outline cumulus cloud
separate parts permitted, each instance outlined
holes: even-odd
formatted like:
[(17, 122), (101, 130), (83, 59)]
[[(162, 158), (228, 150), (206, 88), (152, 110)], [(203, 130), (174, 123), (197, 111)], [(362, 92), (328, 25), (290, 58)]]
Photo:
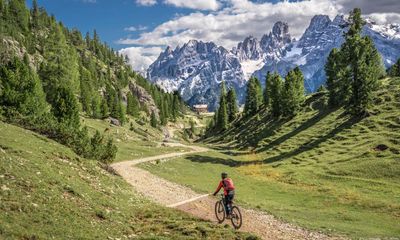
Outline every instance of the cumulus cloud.
[(124, 28), (124, 31), (134, 32), (137, 31), (143, 31), (149, 29), (147, 28), (149, 27), (140, 25), (138, 26), (132, 26)]
[(119, 53), (128, 56), (129, 60), (129, 64), (131, 65), (133, 69), (140, 72), (141, 73), (145, 73), (149, 65), (154, 62), (159, 54), (163, 49), (160, 47), (129, 47), (131, 48), (126, 48), (119, 51)]
[(157, 0), (136, 0), (136, 4), (138, 5), (145, 6), (151, 6), (157, 4)]
[(348, 12), (352, 9), (358, 7), (356, 8), (361, 8), (363, 13), (365, 14), (378, 13), (400, 13), (400, 4), (399, 0), (381, 0), (377, 1), (369, 0), (336, 0), (337, 5), (341, 7), (343, 11)]
[(220, 4), (215, 0), (189, 0), (191, 1), (185, 0), (165, 0), (164, 3), (167, 4), (172, 5), (177, 7), (194, 9), (201, 10), (216, 10), (219, 8)]
[[(219, 7), (216, 11), (206, 12), (193, 12), (186, 15), (179, 15), (170, 20), (159, 25), (151, 31), (142, 33), (136, 38), (129, 37), (118, 40), (118, 44), (135, 45), (143, 47), (154, 46), (159, 46), (161, 50), (151, 57), (156, 58), (163, 48), (168, 45), (174, 48), (178, 45), (181, 45), (192, 39), (197, 39), (205, 41), (212, 41), (230, 50), (246, 37), (250, 35), (260, 38), (271, 31), (273, 24), (280, 20), (289, 23), (290, 32), (293, 37), (299, 38), (307, 27), (312, 17), (318, 14), (326, 14), (332, 18), (338, 14), (343, 13), (348, 13), (353, 7), (361, 7), (363, 11), (366, 9), (366, 14), (378, 22), (383, 23), (400, 20), (400, 12), (398, 0), (381, 0), (378, 5), (375, 1), (359, 0), (329, 0), (281, 1), (275, 3), (245, 0), (220, 0), (219, 3), (215, 1)], [(164, 3), (170, 3), (174, 2), (176, 6), (183, 6), (183, 4), (193, 4), (198, 1), (174, 0), (164, 0)], [(212, 2), (204, 0), (199, 2)]]

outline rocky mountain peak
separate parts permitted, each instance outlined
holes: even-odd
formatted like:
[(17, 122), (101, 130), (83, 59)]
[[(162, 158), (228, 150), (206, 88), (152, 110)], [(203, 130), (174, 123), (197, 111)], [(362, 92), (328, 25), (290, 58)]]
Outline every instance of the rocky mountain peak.
[(291, 39), (289, 32), (289, 28), (288, 24), (284, 22), (279, 21), (275, 23), (272, 29), (271, 35), (279, 41), (281, 41), (284, 43), (288, 43), (292, 40)]
[(252, 60), (256, 60), (262, 58), (263, 54), (263, 52), (260, 46), (258, 39), (252, 36), (248, 36), (248, 37), (244, 39), (244, 41), (239, 43), (236, 48), (233, 49), (232, 52), (234, 54), (238, 57), (240, 61)]

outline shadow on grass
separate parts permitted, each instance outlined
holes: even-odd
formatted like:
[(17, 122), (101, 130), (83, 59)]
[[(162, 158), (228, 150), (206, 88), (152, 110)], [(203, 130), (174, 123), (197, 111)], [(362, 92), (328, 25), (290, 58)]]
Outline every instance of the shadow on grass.
[(318, 138), (310, 141), (304, 144), (298, 148), (292, 151), (275, 156), (263, 160), (249, 161), (238, 161), (231, 159), (227, 159), (212, 157), (197, 155), (193, 155), (186, 158), (189, 160), (195, 162), (221, 164), (233, 167), (256, 164), (267, 164), (276, 162), (284, 160), (295, 156), (315, 148), (321, 144), (329, 139), (333, 138), (335, 136), (339, 133), (349, 128), (361, 120), (360, 118), (350, 118), (338, 126), (325, 135)]
[(269, 150), (270, 149), (277, 145), (279, 145), (291, 138), (313, 126), (323, 119), (328, 115), (334, 111), (335, 110), (325, 110), (319, 112), (314, 116), (303, 123), (298, 127), (294, 130), (278, 138), (264, 146), (256, 151), (257, 153)]

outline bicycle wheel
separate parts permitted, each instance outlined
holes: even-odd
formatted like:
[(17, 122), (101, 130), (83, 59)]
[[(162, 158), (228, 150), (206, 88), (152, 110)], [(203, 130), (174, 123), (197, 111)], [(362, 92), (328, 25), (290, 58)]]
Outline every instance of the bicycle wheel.
[(225, 219), (225, 208), (223, 204), (222, 199), (221, 201), (217, 201), (215, 205), (215, 214), (218, 221), (218, 223), (222, 223)]
[(238, 207), (234, 206), (233, 206), (231, 211), (232, 213), (231, 221), (233, 226), (234, 226), (235, 229), (239, 229), (242, 225), (242, 216), (240, 211)]

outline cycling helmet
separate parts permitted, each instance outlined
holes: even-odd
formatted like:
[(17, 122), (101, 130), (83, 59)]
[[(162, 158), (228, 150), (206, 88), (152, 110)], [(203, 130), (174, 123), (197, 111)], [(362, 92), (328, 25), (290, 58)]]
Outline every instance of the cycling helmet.
[(225, 178), (229, 175), (225, 172), (222, 172), (221, 175), (222, 178)]

